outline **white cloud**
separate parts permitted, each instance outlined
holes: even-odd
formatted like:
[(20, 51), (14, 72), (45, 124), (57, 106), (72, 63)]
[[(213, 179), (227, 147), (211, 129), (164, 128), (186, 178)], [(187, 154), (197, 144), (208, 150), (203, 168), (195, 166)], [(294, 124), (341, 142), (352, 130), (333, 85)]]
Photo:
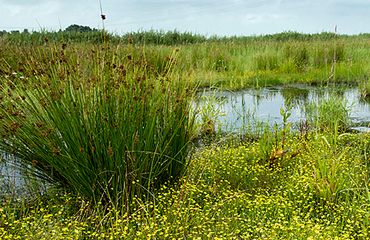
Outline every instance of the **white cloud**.
[[(135, 31), (142, 29), (155, 29), (188, 31), (205, 34), (215, 34), (222, 35), (271, 33), (286, 30), (295, 30), (301, 32), (315, 32), (325, 30), (331, 30), (336, 23), (344, 33), (370, 32), (370, 28), (365, 23), (370, 22), (370, 0), (330, 0), (326, 1), (314, 0), (225, 0), (140, 0), (133, 1), (123, 0), (101, 0), (104, 12), (107, 16), (105, 24), (109, 30), (118, 32)], [(22, 30), (23, 28), (36, 29), (40, 27), (57, 30), (61, 24), (62, 29), (72, 24), (88, 25), (92, 27), (99, 27), (101, 23), (99, 5), (98, 1), (78, 0), (1, 0), (0, 16), (7, 21), (0, 22), (0, 29), (10, 30), (15, 28)]]

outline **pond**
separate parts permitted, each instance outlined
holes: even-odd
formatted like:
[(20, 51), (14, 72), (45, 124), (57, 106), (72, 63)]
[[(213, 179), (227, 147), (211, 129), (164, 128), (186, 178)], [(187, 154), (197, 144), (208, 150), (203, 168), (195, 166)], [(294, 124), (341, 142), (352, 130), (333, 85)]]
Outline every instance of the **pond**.
[[(349, 116), (353, 129), (360, 131), (369, 131), (370, 115), (370, 103), (360, 99), (358, 88), (320, 88), (316, 87), (295, 85), (287, 87), (276, 87), (244, 90), (236, 92), (224, 91), (205, 91), (200, 94), (198, 100), (193, 103), (202, 109), (200, 116), (206, 115), (210, 118), (216, 118), (216, 128), (222, 132), (234, 132), (241, 133), (255, 127), (256, 124), (282, 125), (283, 120), (279, 109), (285, 108), (288, 101), (292, 101), (291, 115), (287, 121), (294, 123), (298, 123), (305, 120), (305, 106), (311, 102), (317, 102), (321, 99), (326, 99), (334, 96), (343, 98), (349, 111)], [(24, 174), (16, 167), (11, 163), (15, 161), (10, 155), (0, 155), (0, 186), (0, 198), (6, 194), (11, 193), (15, 196), (24, 195), (27, 188), (25, 183), (30, 181), (25, 181)], [(38, 186), (42, 192), (47, 185), (43, 184)]]
[[(285, 109), (289, 100), (292, 104), (291, 115), (288, 120), (289, 122), (298, 123), (306, 119), (306, 107), (308, 103), (317, 102), (322, 99), (327, 99), (331, 97), (336, 97), (343, 100), (349, 112), (349, 117), (352, 128), (362, 131), (368, 131), (370, 120), (370, 101), (366, 101), (361, 98), (357, 88), (341, 87), (319, 87), (294, 85), (287, 87), (276, 87), (244, 90), (235, 92), (225, 91), (218, 92), (214, 91), (204, 91), (200, 96), (198, 103), (201, 109), (202, 114), (207, 115), (216, 119), (216, 129), (225, 132), (239, 132), (249, 129), (257, 124), (265, 123), (271, 126), (276, 125), (282, 125), (283, 119), (281, 113), (281, 109)], [(213, 105), (213, 109), (210, 109), (209, 105)]]

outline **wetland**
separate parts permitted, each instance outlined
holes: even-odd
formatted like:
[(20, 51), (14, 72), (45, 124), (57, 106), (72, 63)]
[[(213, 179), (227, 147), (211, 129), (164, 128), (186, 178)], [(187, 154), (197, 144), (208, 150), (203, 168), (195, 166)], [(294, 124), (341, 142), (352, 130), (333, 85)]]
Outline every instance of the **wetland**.
[[(0, 238), (5, 239), (214, 239), (368, 239), (370, 235), (370, 136), (369, 132), (370, 108), (368, 97), (370, 90), (370, 39), (368, 34), (348, 36), (330, 33), (304, 34), (289, 32), (272, 35), (249, 37), (209, 38), (185, 33), (141, 32), (118, 36), (99, 31), (91, 33), (44, 32), (40, 33), (11, 33), (0, 36), (0, 151), (2, 158), (0, 177)], [(200, 138), (204, 144), (197, 144)]]

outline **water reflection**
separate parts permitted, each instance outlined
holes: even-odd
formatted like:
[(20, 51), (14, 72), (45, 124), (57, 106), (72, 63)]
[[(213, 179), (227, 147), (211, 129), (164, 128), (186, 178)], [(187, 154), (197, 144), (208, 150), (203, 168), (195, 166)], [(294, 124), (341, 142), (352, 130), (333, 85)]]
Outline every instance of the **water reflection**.
[(11, 197), (14, 199), (28, 197), (35, 193), (44, 193), (51, 185), (40, 179), (36, 179), (33, 175), (25, 172), (25, 168), (21, 166), (14, 155), (6, 153), (0, 153), (0, 201), (5, 198)]
[(300, 88), (288, 87), (280, 90), (280, 92), (283, 98), (285, 103), (289, 101), (291, 101), (291, 103), (296, 105), (299, 104), (303, 104), (309, 101), (309, 93), (310, 93), (309, 89), (305, 88)]
[(236, 92), (205, 92), (202, 96), (213, 95), (217, 99), (222, 99), (222, 101), (217, 101), (212, 105), (219, 109), (223, 114), (217, 118), (218, 128), (224, 131), (238, 131), (253, 127), (257, 123), (266, 123), (272, 125), (277, 124), (282, 125), (282, 117), (280, 113), (280, 109), (285, 107), (288, 102), (293, 104), (289, 121), (295, 123), (305, 120), (305, 105), (310, 102), (317, 102), (321, 99), (327, 99), (331, 97), (339, 98), (344, 100), (349, 111), (349, 116), (353, 125), (358, 126), (368, 126), (370, 119), (370, 101), (361, 100), (359, 92), (357, 88), (327, 88), (323, 88), (307, 86), (293, 86), (289, 87), (280, 87), (245, 90)]

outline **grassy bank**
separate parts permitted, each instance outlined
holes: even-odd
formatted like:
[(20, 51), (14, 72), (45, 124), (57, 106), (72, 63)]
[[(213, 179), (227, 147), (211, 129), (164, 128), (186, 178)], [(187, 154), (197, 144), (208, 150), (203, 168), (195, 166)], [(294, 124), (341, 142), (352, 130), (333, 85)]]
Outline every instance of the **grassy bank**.
[[(174, 48), (179, 51), (176, 61), (175, 71), (187, 78), (195, 79), (202, 88), (211, 86), (230, 89), (239, 89), (247, 87), (261, 87), (271, 85), (280, 85), (292, 83), (298, 83), (322, 85), (348, 83), (363, 86), (365, 96), (367, 94), (370, 69), (370, 54), (369, 36), (365, 34), (353, 36), (337, 35), (330, 33), (313, 34), (285, 33), (271, 35), (251, 37), (231, 37), (227, 38), (213, 37), (207, 38), (189, 33), (167, 32), (153, 32), (133, 33), (122, 36), (107, 35), (110, 39), (104, 40), (111, 49), (119, 48), (134, 55), (140, 54), (141, 47), (145, 45), (146, 57), (147, 61), (157, 67), (161, 67), (161, 59), (167, 59)], [(13, 56), (21, 56), (23, 52), (38, 49), (51, 48), (56, 45), (60, 48), (64, 43), (68, 51), (71, 46), (78, 51), (84, 52), (88, 49), (96, 49), (96, 44), (100, 44), (98, 40), (103, 41), (104, 34), (100, 32), (86, 33), (61, 32), (56, 33), (8, 34), (0, 38), (2, 42), (1, 52), (7, 62), (7, 66), (0, 67), (1, 73), (9, 74), (13, 71), (18, 72), (19, 66), (23, 66), (25, 62)], [(31, 57), (39, 58), (30, 52)], [(46, 61), (41, 58), (40, 62)], [(88, 39), (99, 39), (93, 41)], [(137, 48), (136, 52), (131, 50)]]

